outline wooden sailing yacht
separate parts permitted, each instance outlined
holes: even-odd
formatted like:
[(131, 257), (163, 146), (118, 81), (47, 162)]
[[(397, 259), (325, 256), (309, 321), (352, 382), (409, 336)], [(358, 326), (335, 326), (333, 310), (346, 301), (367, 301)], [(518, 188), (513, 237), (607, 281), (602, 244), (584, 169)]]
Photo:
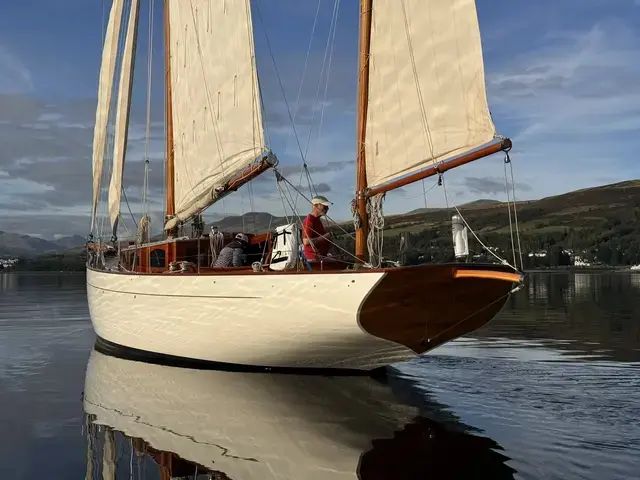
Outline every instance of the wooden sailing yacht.
[[(107, 129), (125, 1), (114, 0), (105, 36), (94, 137), (92, 222), (87, 269), (88, 300), (93, 324), (101, 347), (228, 367), (369, 370), (416, 356), (484, 325), (500, 310), (513, 288), (522, 282), (522, 274), (512, 265), (463, 263), (382, 268), (379, 252), (367, 250), (367, 239), (377, 234), (375, 213), (386, 192), (512, 147), (509, 140), (497, 135), (487, 104), (479, 28), (474, 0), (435, 0), (426, 9), (423, 0), (365, 0), (361, 2), (355, 218), (356, 248), (353, 262), (305, 262), (299, 249), (300, 229), (298, 220), (269, 232), (249, 236), (254, 263), (246, 267), (215, 269), (210, 262), (234, 233), (179, 234), (179, 226), (195, 218), (209, 206), (267, 170), (276, 170), (276, 181), (284, 181), (277, 169), (277, 158), (265, 145), (249, 0), (165, 0), (166, 132), (166, 204), (165, 239), (153, 242), (148, 239), (148, 216), (140, 219), (138, 237), (128, 245), (105, 242), (94, 236), (106, 153), (109, 148)], [(115, 240), (119, 220), (139, 0), (130, 0), (117, 98), (108, 214)]]

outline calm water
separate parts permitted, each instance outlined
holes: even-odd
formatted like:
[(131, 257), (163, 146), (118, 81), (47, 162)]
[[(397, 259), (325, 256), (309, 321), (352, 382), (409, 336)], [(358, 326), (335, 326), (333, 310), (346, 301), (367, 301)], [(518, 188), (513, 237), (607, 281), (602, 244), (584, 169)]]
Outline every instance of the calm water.
[(128, 361), (92, 352), (94, 337), (87, 313), (83, 275), (0, 275), (0, 444), (0, 479), (48, 479), (103, 478), (162, 478), (159, 465), (170, 466), (175, 477), (195, 474), (200, 463), (201, 478), (271, 478), (330, 479), (435, 478), (616, 479), (640, 477), (640, 273), (586, 274), (560, 273), (532, 275), (527, 286), (516, 294), (492, 324), (470, 337), (441, 347), (434, 354), (398, 367), (384, 381), (367, 378), (325, 378), (195, 371)]

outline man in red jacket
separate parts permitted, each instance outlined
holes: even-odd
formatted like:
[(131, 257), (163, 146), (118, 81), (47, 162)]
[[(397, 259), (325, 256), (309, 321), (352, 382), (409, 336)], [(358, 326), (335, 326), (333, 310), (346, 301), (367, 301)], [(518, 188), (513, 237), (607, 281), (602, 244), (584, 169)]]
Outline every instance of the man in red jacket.
[(328, 213), (329, 208), (332, 204), (326, 197), (318, 195), (311, 200), (312, 205), (312, 209), (303, 222), (302, 232), (303, 252), (307, 260), (311, 261), (324, 259), (328, 252), (331, 245), (331, 233), (327, 233), (320, 218)]

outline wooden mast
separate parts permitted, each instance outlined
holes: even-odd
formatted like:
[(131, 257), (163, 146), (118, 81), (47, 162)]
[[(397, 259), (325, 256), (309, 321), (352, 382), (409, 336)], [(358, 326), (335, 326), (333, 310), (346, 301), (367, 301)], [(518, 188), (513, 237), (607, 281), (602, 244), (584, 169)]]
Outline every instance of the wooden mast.
[(366, 126), (368, 103), (369, 79), (369, 61), (372, 14), (372, 0), (361, 0), (359, 54), (358, 104), (358, 123), (356, 195), (356, 206), (359, 219), (359, 226), (356, 230), (356, 249), (355, 254), (359, 261), (364, 261), (366, 257), (366, 240), (368, 231), (367, 200), (366, 192), (367, 184), (365, 150)]
[[(172, 109), (171, 71), (170, 60), (170, 32), (169, 9), (169, 0), (164, 0), (165, 53), (165, 112), (166, 134), (166, 158), (165, 171), (166, 193), (166, 218), (175, 215), (174, 176), (174, 151), (173, 132)], [(172, 229), (165, 233), (169, 237), (174, 235), (176, 229)]]

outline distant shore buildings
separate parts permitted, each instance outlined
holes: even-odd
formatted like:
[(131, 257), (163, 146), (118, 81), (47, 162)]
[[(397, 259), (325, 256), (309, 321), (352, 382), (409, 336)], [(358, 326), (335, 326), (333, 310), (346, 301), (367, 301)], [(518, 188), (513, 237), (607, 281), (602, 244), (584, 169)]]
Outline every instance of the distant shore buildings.
[(18, 262), (18, 258), (3, 258), (5, 259), (0, 259), (0, 270), (13, 268)]

